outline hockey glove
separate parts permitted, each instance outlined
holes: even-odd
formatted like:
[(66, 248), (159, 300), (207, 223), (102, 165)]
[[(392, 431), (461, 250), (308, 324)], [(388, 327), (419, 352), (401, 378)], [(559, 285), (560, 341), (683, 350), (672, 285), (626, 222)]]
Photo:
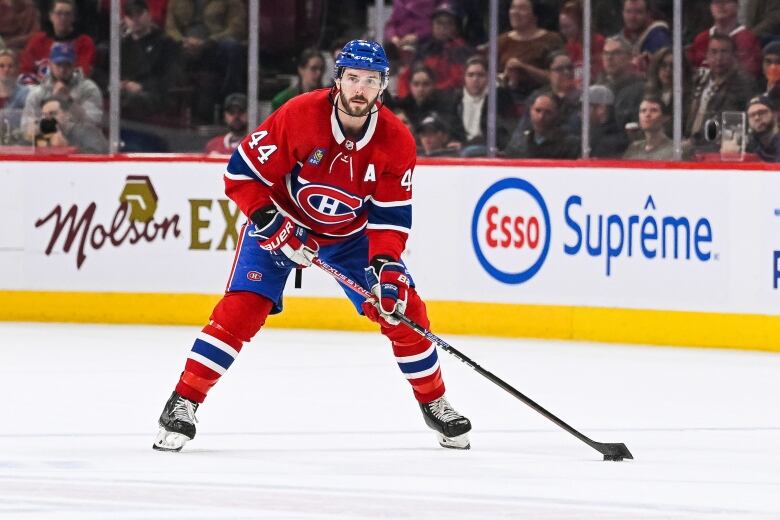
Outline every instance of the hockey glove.
[(366, 301), (362, 306), (364, 313), (372, 320), (378, 323), (382, 319), (390, 325), (394, 326), (401, 322), (392, 315), (396, 312), (403, 314), (406, 308), (410, 280), (403, 265), (389, 257), (383, 256), (376, 256), (371, 261), (369, 267), (365, 269), (366, 281), (377, 302)]
[(318, 243), (311, 237), (306, 229), (297, 225), (279, 212), (274, 206), (268, 206), (254, 212), (250, 218), (255, 225), (254, 230), (250, 231), (249, 235), (257, 239), (261, 248), (269, 252), (272, 256), (276, 265), (282, 268), (309, 267), (319, 251)]

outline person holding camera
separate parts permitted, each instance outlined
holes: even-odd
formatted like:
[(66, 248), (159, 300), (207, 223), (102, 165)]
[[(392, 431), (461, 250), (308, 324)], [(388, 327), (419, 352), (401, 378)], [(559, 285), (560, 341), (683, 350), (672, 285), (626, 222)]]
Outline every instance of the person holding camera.
[(94, 81), (84, 77), (80, 69), (75, 68), (76, 56), (73, 46), (65, 43), (55, 43), (52, 48), (49, 58), (49, 69), (43, 81), (38, 85), (31, 88), (24, 106), (21, 124), (28, 140), (32, 140), (38, 133), (38, 121), (41, 117), (40, 110), (45, 99), (53, 97), (68, 103), (74, 120), (88, 122), (96, 126), (102, 123), (103, 107), (103, 98), (99, 88)]
[(108, 152), (109, 145), (105, 137), (99, 128), (90, 122), (83, 120), (74, 120), (71, 111), (72, 106), (70, 102), (57, 97), (50, 97), (43, 100), (41, 107), (41, 118), (38, 124), (35, 139), (35, 147), (70, 147), (75, 148), (75, 153), (103, 154)]

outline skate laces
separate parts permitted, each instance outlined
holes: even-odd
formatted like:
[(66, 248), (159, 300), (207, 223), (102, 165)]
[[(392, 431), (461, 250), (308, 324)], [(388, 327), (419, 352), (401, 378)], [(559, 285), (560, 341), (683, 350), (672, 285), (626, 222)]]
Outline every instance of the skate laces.
[(198, 422), (195, 416), (195, 408), (192, 402), (184, 398), (180, 397), (175, 403), (172, 411), (174, 419), (183, 421), (191, 424)]
[(445, 422), (461, 419), (463, 417), (455, 411), (444, 397), (442, 397), (427, 404), (428, 410), (438, 419)]

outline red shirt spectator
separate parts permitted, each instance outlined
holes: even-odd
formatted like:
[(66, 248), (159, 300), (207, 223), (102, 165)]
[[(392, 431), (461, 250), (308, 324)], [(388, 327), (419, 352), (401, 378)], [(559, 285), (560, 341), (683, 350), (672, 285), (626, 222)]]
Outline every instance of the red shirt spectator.
[(739, 24), (738, 17), (739, 4), (737, 0), (710, 0), (710, 10), (715, 24), (708, 30), (702, 32), (697, 35), (688, 50), (688, 59), (695, 68), (706, 68), (707, 64), (705, 63), (710, 37), (715, 33), (729, 36), (734, 41), (736, 48), (736, 54), (739, 64), (743, 71), (757, 78), (761, 71), (761, 46), (757, 36), (744, 26)]
[[(467, 58), (474, 52), (459, 35), (461, 20), (459, 11), (449, 4), (442, 4), (434, 10), (432, 17), (432, 38), (420, 46), (417, 59), (433, 71), (436, 81), (435, 88), (444, 91), (460, 88), (463, 84), (464, 64)], [(411, 72), (408, 68), (399, 77), (397, 97), (406, 97), (409, 92), (405, 88), (409, 81)]]
[(38, 10), (32, 0), (0, 0), (0, 35), (5, 42), (7, 47), (18, 52), (23, 48), (31, 35), (35, 32), (40, 30), (39, 15)]
[(204, 153), (208, 155), (229, 155), (233, 153), (247, 132), (247, 96), (241, 93), (234, 93), (227, 96), (224, 102), (224, 121), (229, 130), (226, 134), (216, 136), (209, 141), (204, 149)]
[(95, 54), (95, 44), (88, 35), (75, 33), (73, 25), (75, 18), (75, 7), (72, 0), (55, 0), (48, 15), (54, 29), (52, 34), (42, 31), (34, 33), (30, 38), (20, 56), (20, 73), (31, 76), (30, 81), (36, 84), (44, 77), (48, 66), (48, 59), (52, 46), (55, 42), (71, 44), (78, 58), (76, 66), (80, 68), (85, 76), (91, 75)]
[[(559, 31), (565, 42), (565, 49), (575, 67), (574, 73), (576, 85), (581, 88), (582, 84), (583, 70), (582, 6), (579, 0), (568, 0), (561, 8), (559, 16)], [(605, 37), (597, 33), (592, 33), (591, 40), (591, 78), (597, 77), (602, 71), (602, 55)]]

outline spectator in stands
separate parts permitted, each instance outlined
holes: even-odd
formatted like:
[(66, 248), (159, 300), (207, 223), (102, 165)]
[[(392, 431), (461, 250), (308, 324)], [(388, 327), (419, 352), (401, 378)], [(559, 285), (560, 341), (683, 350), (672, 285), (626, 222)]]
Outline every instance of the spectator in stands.
[(736, 48), (733, 40), (728, 36), (716, 33), (710, 36), (707, 55), (708, 69), (704, 70), (695, 83), (686, 128), (686, 135), (692, 137), (695, 144), (703, 144), (702, 132), (705, 121), (714, 117), (719, 118), (722, 111), (744, 111), (747, 102), (756, 90), (754, 81), (739, 70), (736, 60)]
[(15, 110), (20, 110), (24, 107), (24, 103), (30, 88), (18, 82), (18, 78), (19, 66), (16, 60), (16, 53), (9, 49), (0, 50), (0, 109)]
[[(488, 64), (486, 58), (476, 55), (467, 60), (464, 76), (464, 87), (455, 97), (454, 103), (456, 119), (452, 132), (453, 138), (463, 143), (463, 156), (477, 156), (486, 154), (487, 118), (487, 110)], [(497, 147), (503, 149), (506, 145), (516, 122), (511, 97), (503, 88), (497, 87), (497, 110), (496, 141)]]
[(124, 6), (124, 22), (127, 31), (121, 42), (121, 81), (120, 85), (122, 116), (133, 119), (142, 120), (163, 109), (166, 104), (166, 96), (170, 89), (178, 80), (179, 49), (177, 44), (158, 27), (154, 25), (146, 0), (129, 0)]
[(623, 29), (614, 36), (629, 45), (632, 53), (632, 64), (639, 73), (644, 74), (649, 63), (650, 55), (656, 52), (663, 47), (671, 47), (672, 42), (668, 24), (660, 20), (653, 20), (653, 13), (649, 4), (653, 0), (623, 0), (622, 16), (623, 20)]
[(627, 123), (636, 121), (638, 108), (642, 98), (644, 85), (642, 77), (632, 72), (631, 63), (631, 48), (625, 41), (617, 38), (607, 38), (602, 55), (603, 61), (603, 72), (597, 79), (596, 84), (607, 86), (613, 93), (615, 98), (614, 104), (615, 118), (619, 128), (623, 129)]
[[(583, 43), (582, 28), (583, 8), (580, 0), (568, 0), (561, 6), (559, 17), (559, 31), (565, 41), (565, 49), (574, 65), (574, 79), (578, 88), (582, 88), (583, 68)], [(604, 36), (594, 31), (591, 38), (591, 78), (595, 77), (602, 72), (602, 53), (605, 40)]]
[[(437, 7), (431, 17), (432, 37), (419, 45), (415, 61), (419, 61), (432, 70), (436, 79), (435, 87), (443, 91), (459, 89), (462, 85), (465, 60), (475, 51), (468, 46), (460, 35), (462, 22), (460, 13), (452, 4), (446, 3)], [(405, 79), (402, 75), (399, 79), (402, 83)]]
[(241, 93), (234, 93), (227, 96), (223, 104), (224, 110), (223, 115), (225, 124), (228, 128), (228, 132), (223, 135), (219, 135), (211, 139), (206, 145), (204, 152), (209, 155), (228, 155), (233, 153), (247, 132), (247, 96)]
[(512, 0), (509, 12), (509, 17), (511, 30), (500, 35), (498, 39), (498, 67), (507, 77), (505, 81), (515, 90), (523, 90), (526, 96), (534, 90), (548, 83), (548, 75), (545, 68), (547, 57), (552, 50), (563, 48), (564, 42), (560, 35), (538, 27), (538, 13), (536, 4), (531, 0)]
[(18, 66), (15, 52), (8, 49), (0, 50), (0, 135), (6, 145), (11, 141), (15, 142), (19, 140), (17, 136), (20, 127), (21, 113), (30, 88), (18, 82)]
[(622, 156), (628, 145), (628, 141), (625, 131), (617, 126), (614, 116), (614, 95), (608, 87), (601, 85), (592, 85), (589, 89), (590, 117), (590, 158), (614, 158)]
[(574, 76), (574, 64), (566, 51), (562, 50), (552, 51), (548, 59), (548, 65), (550, 81), (549, 86), (543, 89), (553, 94), (557, 98), (560, 109), (559, 120), (565, 132), (574, 133), (578, 131), (581, 108), (581, 90), (577, 87)]
[(424, 117), (417, 128), (417, 132), (420, 143), (418, 150), (418, 155), (430, 157), (457, 157), (460, 146), (459, 142), (451, 141), (450, 136), (450, 132), (448, 124), (437, 113), (432, 113)]
[(769, 43), (772, 40), (777, 39), (780, 34), (780, 3), (775, 0), (742, 0), (740, 11), (745, 25), (765, 43)]
[(430, 20), (439, 0), (393, 0), (392, 13), (385, 26), (384, 36), (385, 42), (391, 43), (399, 49), (408, 46), (416, 48), (419, 43), (430, 38), (432, 29)]
[(403, 110), (399, 110), (394, 112), (397, 118), (409, 129), (413, 136), (415, 135), (415, 129), (409, 118)]
[(557, 99), (554, 95), (542, 92), (536, 95), (531, 101), (529, 111), (530, 127), (524, 128), (520, 123), (513, 134), (504, 154), (510, 157), (527, 158), (572, 159), (579, 157), (580, 147), (578, 138), (563, 131), (559, 123), (559, 117), (560, 107)]
[(778, 121), (777, 104), (771, 98), (762, 95), (753, 98), (748, 102), (747, 115), (750, 132), (750, 138), (746, 150), (759, 156), (762, 161), (769, 162), (780, 162), (780, 132), (778, 128)]
[(324, 73), (325, 62), (321, 52), (315, 49), (305, 49), (299, 57), (297, 66), (298, 77), (295, 83), (275, 95), (271, 102), (272, 109), (276, 110), (288, 100), (300, 94), (314, 90), (322, 87), (322, 81)]
[(48, 60), (49, 64), (49, 69), (46, 75), (39, 85), (32, 87), (27, 97), (23, 111), (21, 125), (30, 141), (35, 134), (43, 100), (54, 97), (69, 103), (68, 111), (71, 118), (77, 121), (84, 121), (99, 127), (102, 123), (103, 108), (103, 97), (98, 87), (92, 80), (85, 78), (81, 70), (75, 67), (77, 57), (72, 46), (65, 43), (57, 43), (52, 46)]
[(42, 100), (40, 107), (41, 115), (35, 138), (36, 147), (74, 147), (77, 153), (103, 154), (108, 152), (109, 145), (100, 128), (91, 122), (80, 117), (73, 117), (71, 110), (72, 102), (66, 98), (58, 97), (50, 97)]
[[(652, 56), (644, 89), (645, 95), (656, 97), (660, 99), (669, 113), (673, 112), (673, 55), (670, 48), (664, 47)], [(690, 65), (683, 56), (682, 65), (682, 93), (683, 105), (682, 109), (684, 129), (688, 109), (690, 105), (693, 88), (691, 84), (692, 76)], [(673, 127), (673, 120), (668, 118), (665, 129), (667, 135), (672, 135)]]
[(777, 106), (780, 101), (780, 41), (776, 41), (768, 44), (764, 47), (763, 52), (762, 70), (763, 78), (766, 82), (764, 92), (767, 96), (771, 97)]
[(0, 0), (0, 37), (8, 48), (18, 52), (24, 48), (29, 38), (36, 32), (40, 30), (39, 11), (35, 4), (32, 0)]
[(410, 95), (396, 102), (396, 109), (404, 111), (414, 127), (418, 127), (423, 118), (432, 112), (436, 112), (441, 118), (443, 114), (451, 114), (453, 110), (451, 98), (435, 88), (435, 77), (433, 73), (428, 67), (418, 64), (413, 67), (410, 76), (409, 89)]
[(669, 118), (670, 114), (659, 98), (647, 96), (642, 99), (639, 109), (639, 126), (644, 135), (644, 139), (639, 140), (630, 144), (624, 155), (624, 159), (639, 160), (674, 160), (674, 143), (664, 132), (665, 120)]
[(715, 23), (711, 28), (698, 34), (687, 52), (688, 61), (695, 67), (706, 67), (705, 63), (710, 35), (715, 33), (730, 36), (735, 43), (738, 62), (744, 71), (752, 76), (757, 77), (760, 71), (761, 47), (759, 40), (753, 33), (738, 21), (738, 0), (710, 0), (710, 12)]
[(165, 31), (172, 39), (181, 45), (185, 72), (188, 76), (190, 84), (197, 86), (194, 98), (194, 116), (199, 122), (212, 123), (215, 117), (217, 105), (228, 93), (246, 91), (246, 63), (247, 9), (243, 0), (169, 0)]
[(32, 34), (20, 56), (20, 72), (26, 76), (29, 83), (38, 83), (45, 77), (48, 64), (47, 60), (53, 45), (57, 43), (66, 43), (72, 46), (78, 59), (75, 65), (81, 69), (82, 74), (86, 77), (91, 76), (95, 53), (95, 46), (91, 37), (85, 34), (80, 34), (75, 31), (74, 24), (77, 14), (73, 0), (54, 0), (48, 15), (52, 25), (52, 32), (40, 31)]

